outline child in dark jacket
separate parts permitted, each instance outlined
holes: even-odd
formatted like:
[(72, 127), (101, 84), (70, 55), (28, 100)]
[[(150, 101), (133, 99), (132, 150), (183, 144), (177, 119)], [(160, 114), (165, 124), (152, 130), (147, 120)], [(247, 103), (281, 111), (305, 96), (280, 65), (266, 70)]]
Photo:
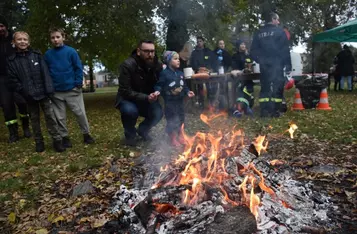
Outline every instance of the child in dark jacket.
[(36, 152), (42, 152), (45, 150), (43, 138), (40, 125), (40, 106), (44, 114), (47, 128), (53, 140), (53, 146), (56, 152), (61, 152), (65, 151), (62, 145), (62, 139), (59, 133), (57, 122), (52, 108), (52, 104), (49, 98), (54, 92), (52, 80), (45, 62), (40, 52), (32, 50), (29, 46), (30, 44), (30, 40), (29, 35), (25, 32), (16, 32), (13, 37), (13, 43), (16, 48), (16, 53), (7, 58), (9, 81), (9, 86), (12, 90), (21, 94), (27, 100), (36, 146)]
[(164, 61), (167, 66), (166, 69), (161, 72), (159, 80), (155, 87), (156, 94), (163, 96), (165, 103), (165, 115), (167, 123), (166, 131), (170, 137), (172, 146), (178, 146), (184, 143), (181, 135), (180, 137), (180, 129), (184, 121), (184, 97), (187, 96), (191, 98), (195, 96), (194, 92), (190, 91), (184, 81), (184, 74), (179, 69), (180, 65), (179, 54), (173, 51), (166, 51), (164, 55)]
[(238, 85), (237, 90), (237, 97), (236, 102), (234, 106), (233, 115), (238, 118), (239, 118), (244, 114), (248, 116), (253, 116), (253, 112), (251, 108), (253, 107), (254, 103), (254, 95), (253, 97), (254, 90), (250, 83), (245, 81), (241, 81)]

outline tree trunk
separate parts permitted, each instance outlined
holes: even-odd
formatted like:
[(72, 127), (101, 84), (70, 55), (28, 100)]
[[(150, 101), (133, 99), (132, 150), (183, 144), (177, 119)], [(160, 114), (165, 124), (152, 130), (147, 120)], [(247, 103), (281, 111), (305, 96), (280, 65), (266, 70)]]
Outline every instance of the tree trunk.
[(185, 5), (184, 2), (186, 1), (178, 1), (176, 0), (171, 2), (171, 10), (170, 8), (168, 18), (169, 22), (168, 25), (166, 42), (167, 48), (165, 49), (179, 52), (183, 47), (186, 41), (188, 41), (189, 37), (187, 27), (187, 14), (185, 10), (184, 9)]
[(95, 91), (94, 87), (94, 83), (93, 68), (93, 64), (92, 60), (90, 60), (89, 65), (89, 69), (90, 85), (90, 92), (94, 92)]

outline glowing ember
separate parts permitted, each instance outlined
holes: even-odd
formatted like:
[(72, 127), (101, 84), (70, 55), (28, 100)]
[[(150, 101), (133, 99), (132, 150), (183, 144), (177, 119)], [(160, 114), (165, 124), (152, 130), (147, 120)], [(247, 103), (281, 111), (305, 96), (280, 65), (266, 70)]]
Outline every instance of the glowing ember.
[(276, 166), (285, 164), (287, 162), (280, 160), (277, 159), (270, 161), (270, 163), (272, 166)]
[(298, 128), (296, 124), (292, 123), (290, 123), (290, 127), (287, 131), (289, 132), (291, 140), (292, 139), (294, 138), (294, 133)]
[(165, 213), (170, 212), (176, 214), (180, 213), (178, 209), (174, 206), (173, 205), (168, 203), (169, 204), (160, 204), (154, 203), (153, 205), (155, 209), (156, 212), (161, 213)]
[(254, 145), (256, 150), (258, 154), (259, 155), (260, 155), (262, 151), (266, 151), (267, 150), (268, 142), (267, 140), (264, 146), (264, 142), (266, 138), (266, 136), (260, 136), (260, 135), (254, 140), (253, 145)]

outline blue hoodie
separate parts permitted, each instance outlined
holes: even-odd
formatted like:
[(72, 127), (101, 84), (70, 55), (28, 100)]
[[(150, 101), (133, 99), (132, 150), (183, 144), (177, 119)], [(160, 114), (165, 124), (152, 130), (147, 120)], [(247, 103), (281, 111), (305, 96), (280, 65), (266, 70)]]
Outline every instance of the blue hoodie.
[(45, 53), (45, 60), (48, 66), (51, 76), (53, 80), (55, 90), (60, 92), (72, 90), (74, 87), (82, 86), (83, 78), (83, 66), (76, 50), (70, 46), (64, 45), (62, 46), (53, 48), (49, 50)]

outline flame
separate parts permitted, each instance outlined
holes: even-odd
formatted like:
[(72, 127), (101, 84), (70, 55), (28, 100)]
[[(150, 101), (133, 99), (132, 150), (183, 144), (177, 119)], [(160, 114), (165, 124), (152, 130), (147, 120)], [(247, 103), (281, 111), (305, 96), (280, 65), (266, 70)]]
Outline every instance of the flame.
[(208, 116), (204, 114), (202, 114), (200, 115), (200, 119), (209, 126), (211, 127), (210, 122), (217, 118), (222, 117), (226, 117), (228, 116), (227, 112), (222, 112), (217, 114), (209, 116)]
[(298, 128), (298, 126), (296, 124), (292, 123), (290, 123), (290, 127), (287, 131), (289, 132), (291, 140), (292, 139), (294, 138), (294, 133)]
[(258, 207), (260, 203), (260, 201), (259, 197), (255, 194), (254, 193), (254, 185), (255, 179), (253, 178), (251, 183), (252, 185), (250, 196), (250, 210), (252, 214), (256, 217), (257, 220), (258, 217)]
[(264, 146), (263, 144), (265, 140), (266, 136), (262, 136), (260, 135), (254, 140), (253, 145), (254, 145), (256, 150), (258, 154), (259, 155), (260, 155), (262, 151), (266, 151), (267, 150), (268, 142), (267, 140)]
[[(232, 197), (225, 182), (232, 177), (227, 172), (226, 168), (228, 164), (227, 158), (238, 155), (234, 152), (244, 146), (244, 132), (240, 129), (235, 131), (235, 127), (230, 131), (224, 134), (220, 131), (208, 133), (197, 132), (194, 136), (187, 135), (184, 130), (184, 125), (181, 126), (181, 135), (186, 144), (183, 151), (174, 162), (174, 163), (161, 168), (162, 173), (159, 177), (159, 181), (152, 188), (171, 185), (174, 186), (184, 185), (188, 187), (181, 193), (182, 203), (190, 206), (198, 204), (208, 197), (207, 189), (213, 188), (218, 189), (224, 198), (222, 203), (236, 206), (242, 204), (246, 204), (257, 219), (258, 215), (258, 208), (260, 204), (260, 199), (255, 193), (255, 186), (259, 186), (262, 191), (269, 194), (273, 197), (276, 196), (274, 191), (265, 184), (265, 179), (262, 173), (252, 163), (248, 164), (245, 168), (239, 171), (239, 175), (244, 178), (237, 189), (241, 192), (242, 196), (236, 196)], [(259, 155), (263, 152), (267, 150), (268, 143), (265, 136), (258, 136), (253, 143)], [(209, 116), (201, 114), (201, 120), (210, 126), (211, 122), (218, 117), (226, 116), (226, 113), (220, 113), (215, 115)], [(170, 204), (156, 204), (155, 208), (157, 212), (175, 211), (174, 207), (170, 207)], [(177, 176), (170, 176), (170, 173), (177, 173)], [(270, 164), (279, 163), (273, 160)]]

